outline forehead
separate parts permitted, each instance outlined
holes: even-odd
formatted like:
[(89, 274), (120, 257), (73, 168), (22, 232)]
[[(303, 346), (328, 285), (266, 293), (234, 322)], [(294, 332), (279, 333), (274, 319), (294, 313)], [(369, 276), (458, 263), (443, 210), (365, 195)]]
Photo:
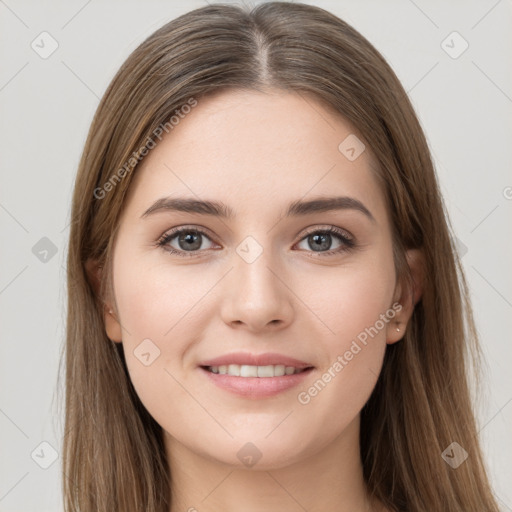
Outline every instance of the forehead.
[(238, 214), (268, 211), (274, 204), (277, 208), (298, 199), (322, 195), (345, 195), (355, 197), (371, 208), (377, 216), (385, 215), (385, 202), (373, 169), (375, 162), (367, 146), (356, 159), (347, 157), (346, 146), (355, 146), (356, 152), (362, 149), (361, 142), (350, 124), (341, 116), (310, 95), (279, 91), (270, 93), (247, 91), (228, 91), (200, 99), (195, 107), (186, 115), (182, 114), (178, 123), (148, 153), (138, 168), (130, 189), (128, 209), (141, 215), (150, 202), (162, 197), (175, 195), (199, 198), (214, 198), (227, 204)]

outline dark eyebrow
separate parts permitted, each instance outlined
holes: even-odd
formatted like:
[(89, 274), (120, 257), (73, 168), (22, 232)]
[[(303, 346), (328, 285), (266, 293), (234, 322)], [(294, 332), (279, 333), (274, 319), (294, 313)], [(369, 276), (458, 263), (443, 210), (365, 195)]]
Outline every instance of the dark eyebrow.
[(339, 210), (355, 210), (362, 213), (373, 222), (376, 220), (367, 207), (360, 200), (347, 196), (342, 196), (338, 197), (324, 197), (315, 199), (308, 201), (303, 201), (299, 200), (291, 203), (285, 216), (296, 216), (305, 215), (317, 212), (325, 212)]
[[(159, 199), (144, 212), (141, 217), (142, 218), (154, 213), (164, 211), (176, 211), (214, 216), (226, 219), (231, 219), (235, 217), (235, 213), (231, 208), (224, 204), (216, 201), (204, 200), (198, 200), (191, 198), (165, 197)], [(355, 210), (362, 213), (373, 222), (375, 222), (375, 218), (364, 204), (355, 198), (345, 196), (339, 197), (324, 197), (306, 201), (299, 200), (292, 202), (289, 206), (285, 216), (301, 216), (319, 212), (325, 212), (339, 210)]]

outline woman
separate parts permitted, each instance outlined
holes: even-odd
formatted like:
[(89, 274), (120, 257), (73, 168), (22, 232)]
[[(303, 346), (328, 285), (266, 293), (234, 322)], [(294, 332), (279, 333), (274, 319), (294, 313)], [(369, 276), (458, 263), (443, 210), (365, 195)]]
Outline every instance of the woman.
[(303, 4), (270, 2), (249, 11), (235, 6), (208, 6), (188, 13), (158, 29), (130, 55), (111, 83), (98, 108), (84, 150), (75, 185), (68, 262), (69, 301), (66, 358), (66, 430), (63, 468), (66, 511), (176, 510), (497, 511), (480, 450), (466, 374), (467, 355), (478, 356), (478, 345), (464, 277), (451, 237), (427, 143), (405, 91), (383, 57), (356, 30), (325, 10)]

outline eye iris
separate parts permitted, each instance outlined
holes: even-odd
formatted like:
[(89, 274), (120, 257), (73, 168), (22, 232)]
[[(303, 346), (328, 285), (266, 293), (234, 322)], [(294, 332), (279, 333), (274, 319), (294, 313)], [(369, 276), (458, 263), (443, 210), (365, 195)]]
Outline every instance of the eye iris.
[[(178, 240), (180, 247), (181, 248), (187, 251), (190, 250), (199, 249), (201, 245), (200, 235), (195, 232), (188, 232), (179, 235)], [(186, 242), (185, 246), (182, 246), (182, 242)]]
[(316, 251), (315, 247), (321, 249), (328, 249), (330, 245), (331, 239), (331, 235), (327, 234), (315, 234), (310, 236), (310, 240), (314, 240), (314, 244), (312, 246)]

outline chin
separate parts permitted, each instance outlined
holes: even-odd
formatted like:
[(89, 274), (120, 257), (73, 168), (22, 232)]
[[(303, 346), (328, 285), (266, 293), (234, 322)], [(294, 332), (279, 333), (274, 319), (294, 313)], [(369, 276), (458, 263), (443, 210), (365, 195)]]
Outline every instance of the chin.
[(261, 439), (261, 435), (252, 442), (249, 436), (244, 436), (245, 440), (241, 441), (238, 439), (228, 441), (230, 446), (221, 452), (212, 452), (211, 448), (205, 455), (212, 460), (219, 462), (238, 469), (243, 469), (251, 471), (260, 471), (275, 470), (287, 467), (298, 462), (305, 459), (315, 451), (314, 447), (306, 448), (303, 442), (299, 440), (290, 442), (290, 439), (284, 439), (277, 436), (271, 441), (265, 438)]

